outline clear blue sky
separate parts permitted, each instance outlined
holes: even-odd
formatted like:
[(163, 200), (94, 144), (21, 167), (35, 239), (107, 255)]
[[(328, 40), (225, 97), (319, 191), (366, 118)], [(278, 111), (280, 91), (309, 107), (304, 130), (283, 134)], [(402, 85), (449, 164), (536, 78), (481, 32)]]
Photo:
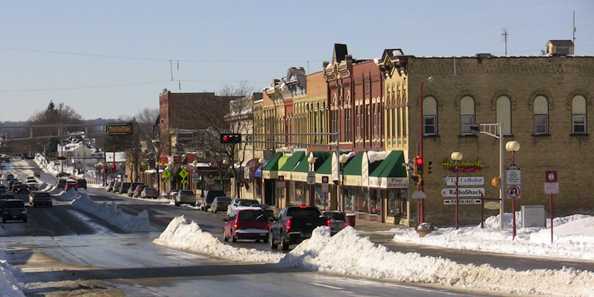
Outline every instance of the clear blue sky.
[(6, 1), (0, 12), (0, 121), (26, 119), (34, 112), (44, 109), (50, 98), (70, 105), (87, 118), (130, 115), (145, 107), (158, 107), (158, 92), (164, 88), (177, 89), (177, 83), (170, 82), (169, 59), (182, 60), (176, 78), (182, 79), (182, 91), (211, 91), (244, 80), (257, 89), (264, 87), (274, 78), (282, 76), (289, 66), (310, 66), (310, 71), (319, 70), (323, 60), (330, 59), (333, 42), (346, 42), (354, 57), (378, 58), (384, 48), (399, 47), (414, 55), (472, 55), (478, 52), (490, 52), (497, 55), (503, 55), (502, 29), (506, 28), (510, 33), (509, 55), (538, 55), (548, 39), (571, 39), (572, 10), (576, 10), (577, 28), (576, 55), (594, 55), (594, 0), (574, 1), (555, 0), (545, 1), (425, 1), (308, 1), (110, 1)]

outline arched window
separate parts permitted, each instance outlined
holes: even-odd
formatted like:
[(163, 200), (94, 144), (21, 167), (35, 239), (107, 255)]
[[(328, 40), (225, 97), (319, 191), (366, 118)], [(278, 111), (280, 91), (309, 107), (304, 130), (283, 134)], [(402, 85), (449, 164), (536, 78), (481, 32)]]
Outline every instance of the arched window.
[(586, 101), (584, 97), (579, 95), (572, 98), (572, 112), (571, 116), (572, 122), (572, 133), (578, 135), (583, 135), (587, 134), (587, 118)]
[(425, 97), (423, 101), (423, 118), (424, 116), (423, 124), (424, 122), (423, 132), (425, 136), (433, 136), (438, 135), (437, 100), (433, 97)]
[(537, 96), (534, 100), (533, 108), (534, 118), (534, 135), (549, 135), (549, 120), (548, 116), (549, 112), (549, 107), (547, 98), (543, 96)]
[(461, 135), (473, 135), (472, 127), (475, 123), (475, 106), (474, 99), (468, 96), (464, 96), (460, 101), (460, 121), (461, 125), (460, 129)]
[(503, 135), (508, 135), (506, 136), (512, 135), (511, 122), (511, 100), (506, 96), (501, 96), (496, 99), (497, 117), (497, 121), (501, 126)]

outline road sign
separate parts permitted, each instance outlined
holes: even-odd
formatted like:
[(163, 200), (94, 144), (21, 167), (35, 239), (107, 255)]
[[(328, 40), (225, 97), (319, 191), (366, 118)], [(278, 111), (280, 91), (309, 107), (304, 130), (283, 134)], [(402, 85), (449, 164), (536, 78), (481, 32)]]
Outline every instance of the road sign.
[[(485, 189), (483, 188), (459, 188), (459, 197), (480, 197), (485, 195)], [(442, 197), (447, 198), (456, 197), (456, 188), (444, 188), (441, 192)]]
[(424, 192), (420, 191), (416, 191), (412, 193), (412, 199), (421, 200), (426, 199), (426, 194)]
[[(458, 185), (461, 186), (483, 186), (484, 184), (484, 177), (482, 176), (465, 176), (463, 177), (459, 177), (458, 180)], [(456, 184), (456, 177), (454, 176), (445, 176), (444, 180), (447, 186), (455, 186)]]
[(180, 178), (181, 176), (182, 181), (188, 180), (187, 179), (189, 175), (189, 173), (187, 169), (186, 168), (182, 168), (179, 173)]
[(315, 172), (308, 172), (307, 178), (307, 182), (310, 186), (311, 185), (315, 184)]
[[(459, 205), (480, 205), (481, 203), (481, 199), (470, 199), (466, 198), (464, 199), (458, 199)], [(444, 199), (443, 202), (444, 205), (455, 205), (456, 203), (456, 199)]]
[(112, 136), (117, 135), (129, 135), (133, 134), (133, 123), (129, 122), (131, 123), (108, 123), (106, 127), (106, 131), (108, 135)]
[(521, 194), (521, 189), (519, 185), (509, 185), (507, 191), (507, 197), (510, 199), (515, 199), (520, 198)]
[(544, 190), (545, 194), (550, 195), (554, 195), (559, 194), (559, 184), (558, 182), (552, 183), (547, 183), (549, 182), (545, 183), (544, 184)]
[(509, 185), (521, 185), (521, 171), (518, 169), (509, 169), (507, 170), (506, 171), (506, 184)]

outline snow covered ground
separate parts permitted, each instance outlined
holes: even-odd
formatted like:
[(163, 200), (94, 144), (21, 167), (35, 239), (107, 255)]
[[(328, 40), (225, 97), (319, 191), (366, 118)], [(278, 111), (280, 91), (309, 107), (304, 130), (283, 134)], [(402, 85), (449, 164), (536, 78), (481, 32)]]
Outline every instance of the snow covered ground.
[(408, 253), (390, 252), (384, 247), (373, 243), (368, 239), (357, 234), (355, 229), (348, 227), (331, 237), (327, 228), (317, 228), (311, 238), (305, 241), (285, 256), (277, 253), (239, 248), (226, 245), (208, 233), (202, 231), (197, 224), (182, 217), (174, 218), (167, 228), (155, 242), (157, 244), (241, 262), (274, 263), (285, 266), (300, 267), (311, 270), (347, 276), (352, 276), (411, 283), (417, 283), (500, 294), (558, 296), (594, 296), (594, 273), (570, 269), (556, 270), (540, 270), (518, 271), (511, 269), (502, 270), (486, 265), (481, 266), (461, 264), (442, 258), (422, 256), (416, 253)]
[[(511, 254), (526, 256), (565, 258), (594, 261), (594, 216), (576, 215), (554, 219), (554, 243), (550, 244), (550, 229), (542, 228), (518, 228), (516, 239), (512, 241), (511, 214), (507, 213), (504, 217), (505, 230), (499, 230), (499, 216), (488, 217), (483, 230), (479, 226), (455, 228), (439, 228), (421, 239), (413, 229), (393, 229), (394, 235), (393, 241), (443, 247), (457, 249), (481, 251)], [(518, 226), (522, 226), (519, 211), (516, 216)]]
[(74, 191), (69, 191), (63, 194), (64, 199), (68, 199), (73, 198), (72, 206), (73, 208), (96, 216), (114, 225), (127, 232), (150, 232), (155, 230), (150, 224), (148, 212), (146, 210), (141, 212), (137, 215), (131, 215), (121, 210), (115, 202), (96, 202), (89, 198), (85, 191), (78, 192)]
[(269, 252), (252, 249), (238, 248), (227, 245), (223, 243), (208, 232), (202, 231), (198, 224), (192, 221), (188, 220), (183, 216), (173, 218), (166, 229), (154, 242), (157, 244), (192, 252), (234, 261), (257, 263), (276, 263), (282, 258), (282, 254), (277, 254)]
[(0, 251), (0, 296), (5, 297), (23, 297), (25, 296), (22, 291), (21, 286), (17, 281), (14, 276), (15, 268), (13, 267), (4, 260), (5, 258)]

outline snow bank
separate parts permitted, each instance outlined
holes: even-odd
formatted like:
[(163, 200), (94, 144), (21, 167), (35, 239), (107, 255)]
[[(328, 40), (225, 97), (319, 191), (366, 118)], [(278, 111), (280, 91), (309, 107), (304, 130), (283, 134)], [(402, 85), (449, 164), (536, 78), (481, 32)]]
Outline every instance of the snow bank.
[[(555, 227), (554, 234), (554, 243), (550, 244), (550, 229), (542, 228), (517, 228), (516, 239), (512, 241), (511, 221), (512, 215), (508, 213), (504, 216), (505, 230), (499, 230), (499, 216), (486, 218), (484, 230), (480, 226), (464, 227), (457, 229), (451, 228), (439, 228), (421, 239), (413, 229), (393, 229), (394, 234), (394, 241), (459, 249), (503, 253), (527, 256), (551, 257), (566, 258), (581, 260), (594, 260), (594, 216), (576, 215), (554, 219), (553, 223)], [(521, 227), (521, 220), (517, 214), (517, 224)]]
[(496, 269), (488, 265), (465, 265), (441, 258), (420, 256), (416, 253), (401, 253), (388, 251), (385, 247), (372, 243), (368, 238), (358, 236), (355, 229), (347, 227), (331, 238), (328, 231), (321, 228), (315, 230), (311, 239), (304, 242), (298, 246), (281, 260), (280, 265), (297, 266), (324, 272), (343, 275), (406, 282), (430, 284), (459, 289), (466, 289), (504, 294), (516, 294), (556, 296), (594, 296), (594, 273), (569, 269), (557, 270), (539, 270), (521, 271)]
[(187, 220), (183, 215), (175, 218), (171, 221), (166, 229), (154, 242), (157, 244), (165, 246), (203, 254), (228, 260), (255, 263), (277, 263), (283, 255), (264, 251), (259, 251), (254, 249), (238, 248), (227, 245), (223, 243), (211, 234), (201, 230), (198, 224), (192, 221)]
[[(150, 224), (148, 213), (145, 209), (137, 215), (132, 215), (122, 211), (118, 206), (117, 203), (111, 202), (99, 203), (101, 202), (96, 202), (89, 198), (87, 194), (84, 192), (73, 192), (72, 195), (76, 195), (72, 204), (73, 208), (93, 215), (100, 218), (113, 225), (114, 225), (127, 232), (151, 232), (153, 229)], [(67, 191), (63, 196), (71, 192), (72, 191)]]
[(14, 276), (14, 268), (5, 261), (0, 259), (0, 296), (5, 297), (25, 297), (24, 293), (23, 293), (19, 284)]
[(355, 229), (348, 227), (331, 237), (328, 227), (320, 227), (313, 231), (312, 238), (303, 242), (286, 255), (275, 253), (235, 247), (226, 245), (210, 234), (202, 231), (196, 223), (181, 216), (173, 219), (165, 231), (153, 242), (166, 246), (240, 262), (273, 263), (287, 267), (299, 267), (311, 270), (347, 276), (361, 277), (402, 282), (436, 285), (451, 288), (503, 294), (523, 295), (566, 296), (594, 296), (594, 273), (569, 269), (516, 271), (512, 269), (501, 270), (487, 265), (464, 265), (442, 258), (421, 256), (416, 253), (406, 253), (390, 252), (383, 246), (375, 244), (368, 239), (358, 235)]

